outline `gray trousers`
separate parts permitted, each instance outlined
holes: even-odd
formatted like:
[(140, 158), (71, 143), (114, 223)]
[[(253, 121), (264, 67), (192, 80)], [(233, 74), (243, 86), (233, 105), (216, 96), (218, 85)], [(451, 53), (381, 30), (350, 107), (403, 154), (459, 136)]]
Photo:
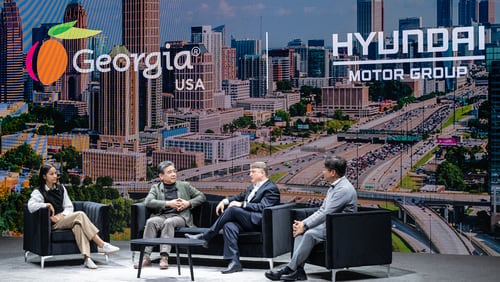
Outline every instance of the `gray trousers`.
[[(173, 214), (165, 214), (153, 216), (149, 218), (146, 222), (143, 238), (156, 238), (159, 231), (161, 231), (160, 238), (170, 238), (174, 237), (176, 227), (183, 227), (187, 225), (184, 218), (177, 214), (171, 213)], [(160, 253), (170, 253), (171, 245), (160, 245)], [(145, 249), (145, 255), (150, 256), (154, 247), (148, 245)]]
[(301, 235), (295, 237), (294, 244), (294, 250), (291, 261), (288, 263), (288, 267), (294, 271), (299, 267), (303, 267), (313, 247), (321, 242), (325, 241), (326, 237), (326, 224), (323, 223), (315, 227), (308, 230)]
[(90, 220), (84, 212), (80, 211), (77, 211), (63, 217), (52, 225), (52, 229), (72, 229), (77, 245), (82, 255), (86, 256), (90, 256), (90, 241), (97, 235), (99, 231), (96, 227)]

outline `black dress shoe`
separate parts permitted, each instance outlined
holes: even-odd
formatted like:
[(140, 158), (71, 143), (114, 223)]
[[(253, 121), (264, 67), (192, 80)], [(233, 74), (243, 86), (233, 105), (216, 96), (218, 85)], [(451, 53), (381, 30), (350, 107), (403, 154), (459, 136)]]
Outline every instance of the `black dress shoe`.
[[(204, 233), (194, 234), (190, 234), (186, 233), (184, 236), (189, 239), (205, 240), (203, 234)], [(204, 248), (207, 248), (208, 247), (208, 243), (206, 240), (205, 243), (203, 245)]]
[(265, 272), (265, 276), (269, 279), (275, 281), (281, 280), (281, 276), (285, 274), (288, 274), (294, 272), (287, 266), (277, 270), (269, 270)]
[(288, 274), (285, 274), (280, 277), (281, 280), (288, 281), (300, 281), (307, 280), (307, 276), (303, 268), (301, 267), (300, 267), (296, 270)]
[(242, 271), (242, 267), (240, 263), (233, 261), (231, 261), (227, 268), (221, 271), (222, 274), (227, 274), (231, 273), (238, 272)]

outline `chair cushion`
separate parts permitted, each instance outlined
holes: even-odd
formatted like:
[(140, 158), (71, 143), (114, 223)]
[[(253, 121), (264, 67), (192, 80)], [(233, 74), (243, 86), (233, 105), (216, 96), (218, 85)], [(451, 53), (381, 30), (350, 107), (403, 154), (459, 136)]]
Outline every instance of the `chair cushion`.
[(75, 238), (73, 232), (72, 233), (71, 229), (63, 229), (61, 230), (52, 230), (51, 239), (52, 242), (65, 242), (69, 241), (70, 242), (74, 242), (75, 240)]

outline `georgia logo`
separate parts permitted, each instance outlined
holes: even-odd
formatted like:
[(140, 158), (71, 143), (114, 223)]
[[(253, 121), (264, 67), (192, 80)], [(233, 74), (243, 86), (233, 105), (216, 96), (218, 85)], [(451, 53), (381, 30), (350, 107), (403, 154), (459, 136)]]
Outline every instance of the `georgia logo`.
[(26, 62), (26, 68), (29, 75), (32, 79), (45, 85), (50, 85), (59, 79), (65, 71), (68, 63), (68, 58), (67, 51), (61, 43), (60, 40), (67, 40), (87, 38), (101, 33), (101, 30), (93, 30), (74, 27), (77, 21), (73, 21), (53, 26), (49, 29), (48, 34), (52, 38), (42, 42), (38, 41), (34, 43), (27, 53)]

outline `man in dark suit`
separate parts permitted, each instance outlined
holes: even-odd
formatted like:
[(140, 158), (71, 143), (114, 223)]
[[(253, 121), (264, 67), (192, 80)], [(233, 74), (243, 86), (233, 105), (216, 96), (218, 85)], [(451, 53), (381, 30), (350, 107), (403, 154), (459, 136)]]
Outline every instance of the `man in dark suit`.
[(196, 235), (186, 234), (186, 238), (199, 239), (203, 239), (209, 241), (218, 234), (221, 229), (223, 230), (224, 246), (224, 259), (230, 261), (228, 267), (221, 272), (225, 274), (242, 271), (242, 267), (239, 259), (238, 236), (241, 231), (261, 231), (262, 212), (265, 208), (279, 204), (280, 200), (280, 193), (278, 187), (267, 178), (267, 168), (265, 162), (253, 162), (250, 167), (249, 176), (252, 184), (243, 193), (223, 199), (216, 207), (216, 213), (220, 216), (208, 231)]

